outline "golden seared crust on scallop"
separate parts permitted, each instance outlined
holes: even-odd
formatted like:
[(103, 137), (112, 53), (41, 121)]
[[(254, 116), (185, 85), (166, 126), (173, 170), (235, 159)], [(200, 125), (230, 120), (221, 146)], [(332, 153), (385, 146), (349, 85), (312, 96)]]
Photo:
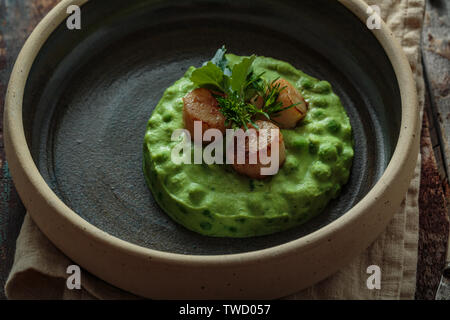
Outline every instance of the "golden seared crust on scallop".
[[(271, 159), (272, 153), (275, 149), (274, 144), (278, 143), (278, 157), (274, 157), (276, 162), (278, 159), (278, 167), (282, 166), (286, 158), (286, 154), (283, 136), (278, 126), (269, 121), (258, 120), (254, 123), (260, 128), (257, 130), (251, 125), (249, 125), (249, 129), (253, 129), (254, 134), (248, 134), (248, 138), (245, 138), (245, 146), (243, 149), (245, 157), (245, 161), (242, 165), (238, 163), (238, 156), (239, 140), (235, 139), (236, 146), (235, 144), (234, 150), (229, 150), (234, 153), (234, 157), (233, 168), (239, 173), (255, 179), (262, 179), (267, 177), (267, 175), (262, 175), (261, 168), (270, 167), (273, 163), (263, 164), (262, 165), (260, 155), (262, 151), (266, 151), (267, 156)], [(256, 163), (250, 163), (252, 158), (256, 159)], [(273, 134), (272, 130), (276, 130), (277, 134)]]
[(205, 131), (212, 128), (220, 130), (223, 133), (225, 133), (225, 118), (221, 112), (216, 99), (212, 94), (210, 90), (203, 88), (198, 88), (187, 94), (183, 99), (184, 104), (183, 111), (183, 118), (185, 127), (190, 133), (193, 140), (194, 138), (194, 121), (202, 121), (202, 136)]
[(259, 95), (255, 95), (252, 99), (251, 97), (250, 103), (254, 105), (256, 108), (261, 109), (264, 105), (264, 98)]
[(283, 103), (283, 108), (288, 107), (294, 104), (298, 104), (297, 105), (281, 112), (277, 114), (272, 117), (273, 119), (281, 128), (286, 129), (294, 128), (298, 123), (301, 120), (305, 117), (308, 110), (308, 106), (302, 95), (291, 83), (284, 79), (279, 79), (273, 83), (275, 85), (280, 85), (280, 89), (283, 88), (279, 95), (278, 100)]

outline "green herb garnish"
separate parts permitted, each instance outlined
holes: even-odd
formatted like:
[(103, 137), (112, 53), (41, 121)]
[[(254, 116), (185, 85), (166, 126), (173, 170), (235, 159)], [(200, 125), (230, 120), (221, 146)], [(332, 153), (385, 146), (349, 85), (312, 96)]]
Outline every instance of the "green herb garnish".
[(259, 76), (251, 82), (253, 88), (259, 96), (261, 96), (263, 100), (262, 110), (271, 117), (271, 116), (276, 115), (281, 112), (291, 108), (301, 103), (293, 104), (287, 107), (283, 107), (283, 103), (277, 100), (281, 92), (287, 88), (285, 87), (281, 87), (281, 83), (276, 83), (279, 78), (277, 78), (270, 82), (265, 81), (261, 76)]
[(221, 91), (221, 92), (226, 93), (228, 92), (229, 82), (230, 81), (228, 76), (224, 75), (224, 72), (217, 66), (211, 62), (209, 62), (201, 68), (195, 70), (192, 74), (190, 80), (196, 85), (200, 87), (204, 87)]
[(243, 58), (241, 62), (237, 64), (233, 67), (231, 80), (230, 84), (232, 93), (233, 91), (239, 94), (240, 98), (245, 99), (245, 91), (249, 85), (248, 78), (252, 71), (252, 65), (256, 57), (257, 56), (253, 55), (248, 58)]
[(225, 117), (226, 118), (225, 125), (230, 126), (235, 129), (243, 127), (247, 130), (249, 123), (257, 129), (259, 129), (257, 125), (254, 123), (253, 119), (256, 115), (260, 114), (268, 117), (263, 110), (259, 109), (252, 104), (246, 102), (241, 98), (237, 92), (233, 92), (226, 97), (219, 96), (215, 96), (218, 102), (221, 109), (220, 110)]
[(215, 55), (211, 60), (212, 63), (217, 66), (223, 71), (226, 76), (231, 77), (232, 73), (228, 66), (228, 61), (226, 58), (225, 53), (226, 55), (226, 50), (225, 46), (222, 46), (222, 48), (218, 49)]
[[(231, 71), (226, 55), (226, 50), (225, 45), (216, 52), (212, 60), (206, 63), (200, 68), (195, 70), (192, 74), (190, 79), (196, 86), (207, 88), (218, 91), (226, 95), (225, 96), (215, 95), (219, 105), (221, 113), (226, 117), (226, 125), (236, 129), (243, 127), (247, 130), (249, 123), (258, 129), (257, 125), (253, 121), (257, 115), (261, 115), (269, 119), (280, 112), (295, 106), (296, 104), (283, 108), (282, 102), (277, 102), (279, 95), (285, 88), (275, 83), (277, 79), (271, 82), (267, 82), (263, 78), (264, 73), (256, 75), (253, 70), (252, 66), (256, 58), (255, 55), (243, 58), (239, 63), (235, 64)], [(263, 107), (260, 109), (248, 101), (256, 95), (263, 97)]]

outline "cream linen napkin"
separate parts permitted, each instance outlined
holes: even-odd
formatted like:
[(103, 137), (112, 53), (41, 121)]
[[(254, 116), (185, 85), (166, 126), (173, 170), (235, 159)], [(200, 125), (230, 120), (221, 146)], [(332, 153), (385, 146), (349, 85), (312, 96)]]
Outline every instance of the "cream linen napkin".
[[(413, 299), (415, 292), (418, 243), (418, 222), (419, 218), (418, 199), (418, 191), (420, 183), (420, 157), (419, 157), (414, 177), (403, 204), (386, 229), (370, 247), (346, 267), (322, 282), (289, 297), (286, 299)], [(132, 299), (137, 297), (116, 288), (82, 270), (82, 290), (68, 290), (66, 286), (66, 269), (72, 262), (45, 238), (27, 214), (18, 239), (14, 263), (5, 287), (6, 295), (10, 299)], [(382, 17), (392, 29), (395, 35), (400, 41), (409, 60), (416, 78), (420, 106), (423, 108), (424, 100), (424, 87), (421, 62), (420, 43), (425, 0), (388, 0), (378, 1), (372, 0), (367, 3), (380, 6)], [(378, 265), (381, 269), (381, 290), (368, 290), (366, 283), (368, 276), (366, 270), (369, 265)]]

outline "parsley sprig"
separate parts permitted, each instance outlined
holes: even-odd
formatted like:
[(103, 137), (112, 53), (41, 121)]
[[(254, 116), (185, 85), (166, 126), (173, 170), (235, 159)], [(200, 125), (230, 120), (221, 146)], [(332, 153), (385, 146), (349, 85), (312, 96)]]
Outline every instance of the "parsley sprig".
[[(292, 105), (284, 108), (282, 102), (277, 101), (281, 92), (286, 87), (281, 87), (279, 83), (275, 83), (277, 79), (271, 82), (267, 82), (263, 77), (264, 73), (256, 74), (254, 72), (252, 66), (257, 56), (245, 57), (231, 68), (226, 57), (226, 50), (225, 45), (216, 52), (214, 57), (200, 68), (193, 71), (190, 80), (199, 87), (203, 87), (218, 91), (225, 95), (215, 95), (222, 113), (226, 119), (226, 125), (236, 129), (244, 127), (247, 131), (249, 124), (259, 129), (254, 120), (258, 115), (263, 116), (268, 119), (287, 109), (296, 106)], [(256, 95), (262, 96), (263, 104), (261, 109), (248, 101)]]

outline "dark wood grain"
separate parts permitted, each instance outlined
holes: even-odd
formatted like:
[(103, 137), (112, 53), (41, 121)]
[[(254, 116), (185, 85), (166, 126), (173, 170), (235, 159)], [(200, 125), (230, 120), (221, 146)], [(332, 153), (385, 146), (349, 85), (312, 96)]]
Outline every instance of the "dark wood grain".
[[(35, 26), (50, 9), (55, 6), (58, 1), (54, 0), (20, 0), (14, 1), (0, 0), (0, 117), (3, 119), (3, 108), (8, 79), (16, 57), (26, 38), (31, 32)], [(25, 211), (14, 187), (5, 158), (3, 140), (3, 120), (0, 124), (0, 299), (5, 298), (4, 291), (4, 284), (13, 262), (15, 247), (15, 242), (21, 227)]]
[(450, 21), (449, 11), (450, 7), (450, 0), (428, 0), (422, 36), (423, 40), (422, 51), (424, 66), (424, 74), (427, 91), (424, 122), (421, 145), (422, 158), (421, 185), (419, 202), (420, 206), (420, 220), (419, 249), (416, 298), (421, 299), (434, 299), (437, 288), (445, 261), (446, 251), (448, 251), (448, 206), (450, 194), (448, 184), (450, 156), (450, 43), (449, 35)]
[[(447, 215), (447, 206), (445, 196), (445, 192), (435, 159), (429, 131), (429, 122), (427, 113), (425, 113), (423, 123), (421, 143), (422, 166), (421, 175), (421, 183), (419, 195), (419, 208), (420, 212), (419, 221), (419, 251), (417, 269), (416, 299), (425, 300), (430, 300), (434, 299), (439, 283), (443, 268), (445, 268), (447, 243), (449, 232), (449, 219)], [(427, 104), (430, 102), (427, 98)]]
[[(4, 298), (4, 290), (3, 285), (13, 261), (15, 246), (15, 241), (23, 219), (24, 211), (20, 206), (17, 194), (13, 187), (11, 178), (9, 174), (4, 152), (3, 139), (3, 121), (0, 125), (0, 186), (2, 187), (0, 190), (0, 285), (0, 298)], [(7, 33), (7, 12), (5, 2), (1, 0), (0, 5), (0, 105), (4, 106), (4, 99), (7, 83), (7, 79), (11, 67), (9, 54), (10, 52), (7, 48), (7, 39), (5, 38)], [(0, 115), (3, 119), (3, 106), (0, 111)]]
[(422, 49), (426, 83), (430, 92), (430, 130), (434, 151), (441, 177), (444, 178), (448, 177), (450, 169), (450, 81), (450, 1), (442, 0), (428, 0), (422, 36), (423, 40)]

